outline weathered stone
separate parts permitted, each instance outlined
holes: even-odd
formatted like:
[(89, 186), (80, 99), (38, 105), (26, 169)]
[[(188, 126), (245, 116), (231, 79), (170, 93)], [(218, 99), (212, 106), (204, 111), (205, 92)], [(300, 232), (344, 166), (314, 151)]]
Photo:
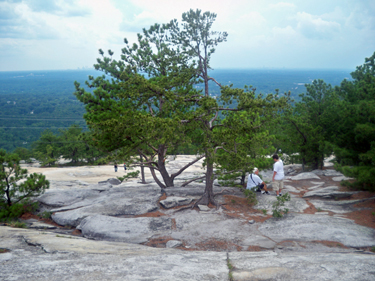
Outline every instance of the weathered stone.
[(330, 186), (328, 187), (323, 188), (319, 189), (316, 189), (308, 192), (303, 195), (304, 198), (313, 197), (332, 198), (332, 199), (341, 198), (347, 198), (359, 192), (342, 192), (338, 191), (339, 187), (335, 186)]
[(294, 187), (290, 185), (284, 185), (283, 193), (284, 192), (293, 192), (297, 193), (300, 191), (298, 190)]
[(101, 181), (97, 184), (106, 184), (117, 185), (121, 184), (121, 181), (119, 179), (115, 178), (110, 178), (105, 181)]
[(317, 175), (322, 176), (324, 174), (324, 170), (318, 169), (314, 170), (311, 171), (311, 172)]
[(260, 232), (255, 231), (251, 233), (249, 233), (249, 234), (242, 242), (241, 240), (241, 245), (246, 251), (249, 246), (255, 246), (260, 247), (266, 249), (272, 249), (275, 247), (276, 243), (270, 239), (262, 235)]
[(298, 174), (295, 176), (288, 177), (288, 179), (294, 180), (298, 180), (315, 179), (320, 179), (320, 177), (315, 174), (311, 172), (306, 172)]
[(171, 197), (167, 197), (165, 200), (161, 200), (160, 203), (163, 207), (169, 209), (167, 208), (172, 208), (177, 206), (181, 206), (189, 204), (193, 201), (192, 200), (191, 198), (180, 197), (172, 196)]
[[(260, 195), (261, 196), (257, 196), (258, 204), (254, 206), (254, 208), (260, 210), (264, 209), (268, 211), (267, 214), (272, 214), (272, 205), (277, 201), (277, 197), (276, 196)], [(309, 206), (304, 199), (297, 197), (292, 197), (290, 201), (285, 202), (285, 208), (289, 208), (289, 212), (303, 212), (303, 209), (304, 210), (309, 207)]]
[(336, 176), (338, 177), (333, 177), (332, 180), (335, 181), (352, 180), (353, 178), (348, 177), (344, 176)]
[(328, 170), (324, 170), (323, 173), (324, 176), (345, 176), (342, 173), (332, 169)]
[(236, 269), (232, 272), (233, 280), (286, 280), (293, 281), (310, 280), (314, 281), (329, 280), (342, 280), (346, 281), (357, 280), (372, 280), (374, 276), (373, 265), (375, 262), (375, 255), (367, 255), (355, 253), (325, 253), (305, 252), (279, 253), (262, 251), (264, 252), (233, 252), (229, 254), (230, 263)]
[(180, 241), (174, 240), (169, 240), (166, 244), (166, 248), (173, 248), (182, 246), (184, 244)]
[(56, 229), (56, 226), (50, 224), (39, 222), (33, 222), (27, 227), (37, 229)]
[(103, 192), (98, 192), (90, 198), (86, 198), (83, 200), (70, 205), (52, 210), (54, 213), (51, 218), (57, 223), (61, 225), (77, 226), (83, 218), (97, 214), (102, 215), (114, 216), (129, 215), (138, 215), (154, 211), (158, 209), (157, 202), (161, 195), (161, 188), (154, 184), (150, 184), (146, 185), (138, 185), (134, 187), (129, 187), (119, 186)]
[(320, 216), (304, 214), (289, 214), (281, 219), (272, 219), (265, 221), (259, 228), (259, 232), (275, 241), (292, 240), (296, 239), (300, 241), (325, 240), (339, 242), (347, 246), (354, 247), (364, 247), (375, 246), (375, 229), (370, 228), (355, 224), (353, 221), (330, 217), (331, 216)]
[[(240, 219), (232, 218), (228, 220), (225, 214), (211, 212), (205, 213), (193, 210), (186, 210), (184, 211), (175, 213), (173, 216), (176, 222), (176, 229), (172, 229), (171, 237), (176, 240), (180, 240), (185, 242), (187, 246), (193, 247), (197, 244), (203, 241), (210, 241), (215, 240), (233, 245), (233, 240), (238, 246), (245, 247), (249, 247), (248, 243), (244, 244), (243, 241), (247, 238), (256, 234), (262, 236), (257, 229), (256, 224), (251, 225), (247, 223), (246, 218)], [(230, 250), (238, 250), (235, 246), (227, 249)]]
[(206, 205), (198, 205), (198, 208), (202, 211), (210, 211), (211, 209)]
[(375, 197), (371, 197), (371, 198), (352, 200), (328, 201), (330, 200), (310, 200), (309, 202), (313, 204), (315, 208), (336, 213), (345, 214), (343, 213), (348, 213), (354, 211), (359, 210), (359, 208), (355, 208), (354, 205), (369, 200), (374, 200), (375, 198)]
[(151, 218), (153, 217), (125, 218), (121, 218), (98, 215), (94, 216), (90, 216), (83, 219), (77, 227), (77, 229), (81, 230), (83, 236), (90, 239), (134, 243), (142, 243), (147, 242), (149, 238), (157, 234), (170, 232), (172, 225), (171, 218), (165, 217)]
[(37, 198), (37, 201), (45, 205), (52, 207), (61, 207), (71, 205), (75, 203), (83, 201), (87, 199), (98, 198), (100, 192), (95, 190), (89, 189), (77, 189), (75, 190), (53, 190), (45, 192), (44, 194)]
[[(225, 252), (189, 252), (173, 249), (164, 249), (148, 247), (140, 245), (105, 241), (95, 241), (77, 237), (57, 235), (50, 233), (42, 233), (38, 231), (18, 229), (13, 229), (6, 227), (0, 227), (0, 247), (10, 249), (8, 253), (0, 254), (0, 280), (132, 280), (136, 281), (147, 280), (184, 281), (217, 281), (228, 280), (227, 256)], [(6, 266), (2, 263), (6, 262)]]
[(308, 190), (314, 190), (321, 187), (323, 184), (324, 186), (324, 182), (319, 183), (317, 182), (311, 182), (311, 183), (316, 185), (313, 186), (308, 188)]

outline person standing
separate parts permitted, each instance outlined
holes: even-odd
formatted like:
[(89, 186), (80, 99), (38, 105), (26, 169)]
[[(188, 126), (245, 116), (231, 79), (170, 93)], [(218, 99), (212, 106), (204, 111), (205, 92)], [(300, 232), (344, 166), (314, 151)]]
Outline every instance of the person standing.
[(284, 186), (283, 182), (284, 178), (284, 172), (283, 163), (282, 161), (276, 153), (273, 157), (272, 157), (275, 163), (274, 164), (273, 172), (272, 185), (274, 191), (276, 191), (276, 196), (281, 196), (281, 190), (282, 190)]
[[(267, 187), (264, 181), (258, 176), (259, 172), (258, 168), (254, 167), (252, 174), (249, 175), (246, 189), (256, 189), (257, 192), (262, 192), (260, 193), (265, 194), (270, 195), (270, 194), (267, 189)], [(261, 190), (264, 189), (263, 191)]]
[(118, 167), (116, 162), (114, 165), (115, 172), (117, 172)]
[(125, 161), (124, 164), (124, 169), (126, 172), (127, 169)]

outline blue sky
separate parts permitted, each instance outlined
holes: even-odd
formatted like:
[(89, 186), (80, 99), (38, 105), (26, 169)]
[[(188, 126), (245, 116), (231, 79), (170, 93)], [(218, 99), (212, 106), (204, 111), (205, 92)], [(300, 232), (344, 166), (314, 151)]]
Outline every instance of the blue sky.
[(212, 68), (282, 68), (345, 69), (354, 70), (357, 65), (363, 64), (365, 57), (371, 56), (375, 50), (375, 0), (293, 0), (289, 1), (257, 0), (235, 0), (229, 1), (215, 0), (47, 0), (0, 0), (0, 71), (76, 69), (92, 67), (98, 56), (98, 48), (115, 51), (115, 56), (119, 56), (125, 36), (131, 42), (135, 41), (137, 33), (155, 23), (165, 23), (175, 18), (181, 20), (181, 14), (192, 8), (217, 13), (217, 18), (212, 30), (228, 32), (228, 41), (218, 46), (211, 62)]

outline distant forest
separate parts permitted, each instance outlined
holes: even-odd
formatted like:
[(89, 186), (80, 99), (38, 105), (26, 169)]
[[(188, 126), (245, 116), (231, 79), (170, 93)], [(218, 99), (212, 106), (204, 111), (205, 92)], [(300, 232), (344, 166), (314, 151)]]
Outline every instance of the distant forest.
[[(84, 129), (86, 125), (82, 117), (85, 112), (83, 104), (79, 102), (73, 94), (74, 90), (74, 81), (78, 81), (83, 86), (89, 75), (100, 76), (101, 72), (93, 70), (68, 70), (64, 71), (24, 71), (0, 72), (0, 148), (11, 151), (18, 147), (30, 148), (32, 143), (38, 140), (43, 132), (49, 128), (54, 134), (75, 124)], [(281, 93), (290, 91), (293, 98), (298, 102), (300, 94), (306, 92), (305, 84), (309, 84), (316, 79), (321, 79), (332, 86), (339, 85), (343, 79), (350, 79), (350, 70), (300, 70), (268, 69), (218, 69), (212, 71), (211, 75), (222, 85), (228, 85), (233, 84), (234, 87), (242, 88), (246, 85), (256, 88), (256, 92), (264, 94), (274, 93), (277, 88)], [(219, 95), (220, 88), (212, 83), (211, 88), (211, 95)]]

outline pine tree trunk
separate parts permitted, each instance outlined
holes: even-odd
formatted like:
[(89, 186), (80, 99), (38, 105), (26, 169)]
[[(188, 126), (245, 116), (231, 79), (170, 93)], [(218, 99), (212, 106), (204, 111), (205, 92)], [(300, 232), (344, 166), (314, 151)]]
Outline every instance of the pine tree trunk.
[(158, 165), (159, 171), (163, 179), (166, 188), (167, 187), (173, 187), (174, 185), (173, 180), (170, 176), (165, 166), (166, 154), (166, 150), (164, 145), (160, 145), (158, 151)]
[[(145, 166), (141, 165), (141, 183), (145, 184), (146, 182), (145, 180), (144, 167)], [(143, 158), (141, 154), (140, 155), (140, 160), (142, 164), (143, 162)]]
[(213, 185), (214, 178), (213, 167), (213, 163), (209, 154), (210, 153), (206, 151), (206, 159), (207, 163), (206, 172), (206, 184), (204, 193), (200, 199), (198, 200), (196, 204), (198, 204), (207, 205), (211, 203), (217, 207), (218, 205), (214, 198)]

